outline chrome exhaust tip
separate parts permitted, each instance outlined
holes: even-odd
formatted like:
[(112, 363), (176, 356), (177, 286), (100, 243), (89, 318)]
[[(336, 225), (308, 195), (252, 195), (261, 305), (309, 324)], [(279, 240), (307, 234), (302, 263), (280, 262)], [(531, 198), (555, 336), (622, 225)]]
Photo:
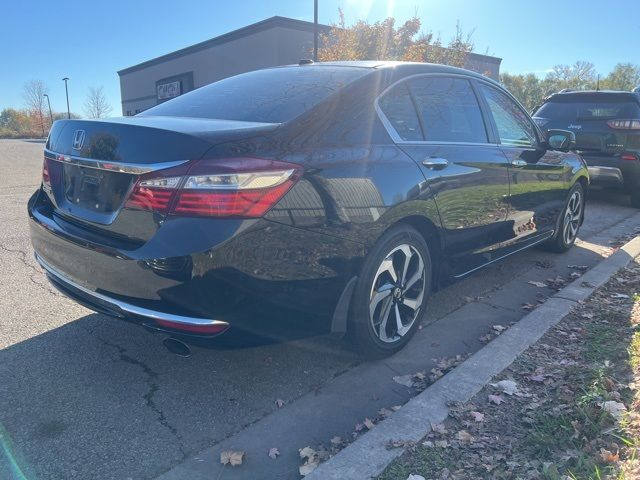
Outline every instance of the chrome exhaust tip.
[(185, 358), (189, 358), (192, 354), (191, 350), (189, 346), (183, 342), (175, 338), (170, 337), (164, 339), (162, 343), (167, 350), (176, 355)]

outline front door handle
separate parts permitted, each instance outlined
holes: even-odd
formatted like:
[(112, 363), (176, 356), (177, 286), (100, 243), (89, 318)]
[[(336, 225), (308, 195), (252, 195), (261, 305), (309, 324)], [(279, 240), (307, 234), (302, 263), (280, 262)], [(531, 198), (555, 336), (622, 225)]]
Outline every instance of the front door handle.
[(439, 170), (443, 169), (448, 166), (449, 162), (446, 159), (438, 157), (428, 157), (422, 161), (423, 166), (435, 170)]
[(527, 162), (521, 159), (515, 159), (510, 162), (510, 163), (512, 167), (520, 168), (526, 166), (527, 164)]

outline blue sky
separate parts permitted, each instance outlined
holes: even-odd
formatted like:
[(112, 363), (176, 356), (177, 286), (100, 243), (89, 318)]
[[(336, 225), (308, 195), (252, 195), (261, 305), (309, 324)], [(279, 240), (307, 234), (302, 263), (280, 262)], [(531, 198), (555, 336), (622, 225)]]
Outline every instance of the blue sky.
[[(89, 86), (103, 86), (116, 115), (121, 113), (117, 70), (276, 15), (308, 20), (313, 19), (313, 0), (154, 0), (111, 0), (101, 3), (84, 0), (3, 1), (0, 16), (1, 73), (0, 78), (0, 110), (6, 107), (22, 107), (22, 91), (25, 81), (38, 78), (48, 84), (53, 110), (65, 111), (63, 76), (69, 76), (71, 110), (80, 113)], [(605, 74), (618, 62), (640, 63), (640, 26), (637, 0), (620, 0), (606, 4), (590, 0), (320, 0), (320, 23), (331, 23), (337, 20), (339, 7), (343, 7), (348, 23), (362, 18), (373, 22), (391, 14), (402, 22), (417, 12), (423, 21), (423, 27), (450, 38), (459, 19), (464, 30), (475, 29), (474, 38), (477, 52), (503, 57), (501, 71), (516, 73), (532, 72), (542, 75), (555, 64), (586, 60), (594, 63), (600, 73)]]

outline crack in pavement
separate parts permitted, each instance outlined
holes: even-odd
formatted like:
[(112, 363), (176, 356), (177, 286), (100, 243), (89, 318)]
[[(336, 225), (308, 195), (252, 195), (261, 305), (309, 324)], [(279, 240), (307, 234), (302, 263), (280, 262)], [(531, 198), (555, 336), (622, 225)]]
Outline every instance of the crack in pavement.
[(0, 245), (0, 250), (10, 253), (17, 254), (19, 261), (25, 266), (30, 269), (32, 273), (28, 277), (32, 283), (41, 289), (57, 297), (66, 298), (65, 296), (52, 287), (47, 283), (43, 283), (36, 280), (36, 275), (41, 276), (44, 274), (28, 261), (28, 254), (26, 251), (19, 249), (11, 249), (1, 244)]
[(178, 443), (178, 447), (182, 456), (181, 460), (185, 460), (188, 455), (185, 449), (184, 442), (176, 427), (169, 422), (161, 408), (155, 402), (154, 397), (160, 388), (157, 382), (158, 373), (156, 372), (144, 362), (136, 359), (128, 355), (126, 349), (119, 345), (108, 341), (99, 336), (95, 337), (105, 345), (115, 348), (119, 354), (119, 359), (124, 362), (141, 368), (146, 377), (146, 382), (149, 388), (147, 392), (142, 396), (145, 401), (145, 405), (156, 414), (157, 421), (171, 433), (176, 439)]

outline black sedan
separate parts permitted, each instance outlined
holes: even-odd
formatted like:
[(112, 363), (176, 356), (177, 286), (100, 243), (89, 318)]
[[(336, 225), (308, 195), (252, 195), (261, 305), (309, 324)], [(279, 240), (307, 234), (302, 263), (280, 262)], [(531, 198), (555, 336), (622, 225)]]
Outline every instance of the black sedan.
[(167, 333), (173, 350), (187, 346), (177, 341), (200, 342), (230, 331), (263, 335), (289, 329), (307, 332), (346, 332), (363, 353), (376, 358), (396, 352), (407, 343), (424, 316), (430, 292), (517, 251), (540, 244), (561, 253), (574, 244), (583, 217), (588, 175), (583, 159), (570, 152), (574, 138), (569, 131), (541, 131), (515, 99), (496, 82), (469, 71), (438, 65), (388, 62), (339, 62), (307, 64), (259, 70), (222, 80), (160, 104), (134, 117), (92, 121), (66, 120), (54, 123), (46, 144), (41, 187), (28, 202), (31, 236), (37, 258), (55, 287), (93, 310), (141, 324), (152, 331)]

